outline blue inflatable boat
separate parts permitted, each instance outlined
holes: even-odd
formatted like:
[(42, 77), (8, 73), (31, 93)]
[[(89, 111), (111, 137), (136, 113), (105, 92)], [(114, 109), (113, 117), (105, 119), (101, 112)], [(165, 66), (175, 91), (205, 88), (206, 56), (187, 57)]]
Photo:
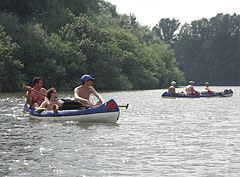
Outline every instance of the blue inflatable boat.
[(24, 112), (28, 114), (29, 114), (30, 118), (34, 119), (45, 120), (67, 121), (71, 121), (90, 122), (103, 122), (114, 123), (118, 121), (120, 113), (119, 108), (117, 104), (114, 99), (112, 99), (101, 105), (91, 108), (86, 109), (70, 110), (60, 110), (56, 113), (52, 111), (44, 111), (40, 113), (38, 113), (34, 110), (29, 109), (29, 107), (26, 103), (24, 107)]
[(167, 92), (164, 92), (162, 95), (162, 97), (173, 98), (194, 98), (209, 97), (231, 97), (233, 95), (233, 91), (230, 89), (226, 89), (222, 92), (221, 92), (213, 94), (203, 93), (202, 91), (202, 93), (198, 95), (194, 95), (180, 94), (171, 94)]

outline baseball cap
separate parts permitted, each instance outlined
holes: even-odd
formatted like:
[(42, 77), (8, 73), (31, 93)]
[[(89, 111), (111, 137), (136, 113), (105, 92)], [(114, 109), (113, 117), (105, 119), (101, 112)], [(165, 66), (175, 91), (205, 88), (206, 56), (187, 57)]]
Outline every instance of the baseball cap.
[(81, 78), (81, 82), (82, 81), (94, 80), (94, 78), (89, 75), (85, 74), (87, 75), (83, 75)]
[(174, 81), (172, 81), (171, 84), (174, 85), (177, 83)]
[(192, 81), (189, 81), (189, 84), (194, 84), (196, 82)]

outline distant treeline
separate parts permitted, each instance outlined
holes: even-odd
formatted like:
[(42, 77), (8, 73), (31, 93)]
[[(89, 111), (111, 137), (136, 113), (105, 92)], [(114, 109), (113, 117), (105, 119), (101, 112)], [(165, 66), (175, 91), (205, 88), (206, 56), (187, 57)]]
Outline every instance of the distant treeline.
[(158, 24), (152, 30), (166, 43), (171, 45), (174, 50), (178, 64), (179, 64), (180, 70), (184, 72), (185, 79), (188, 81), (193, 80), (199, 85), (203, 85), (205, 81), (209, 81), (213, 85), (240, 85), (240, 15), (234, 14), (232, 15), (219, 13), (216, 16), (209, 19), (203, 19), (191, 22), (191, 24), (184, 24), (176, 35), (176, 32), (180, 24), (176, 19), (161, 19)]
[(178, 35), (178, 40), (173, 44), (174, 48), (180, 68), (184, 73), (186, 80), (195, 80), (196, 84), (202, 85), (206, 81), (210, 81), (211, 85), (240, 85), (240, 15), (233, 14), (232, 16), (228, 14), (225, 15), (221, 14), (217, 14), (216, 16), (210, 19), (202, 19), (197, 21), (193, 21), (191, 25), (187, 24), (183, 25)]
[(183, 25), (178, 32), (180, 23), (174, 19), (161, 19), (158, 24), (152, 29), (146, 26), (141, 26), (134, 15), (121, 15), (116, 12), (116, 7), (110, 3), (102, 0), (38, 0), (2, 0), (0, 8), (0, 92), (21, 90), (22, 83), (31, 85), (31, 81), (34, 76), (39, 76), (43, 78), (44, 88), (55, 87), (59, 90), (73, 90), (80, 82), (81, 75), (88, 73), (95, 78), (95, 87), (100, 90), (120, 90), (166, 88), (172, 79), (184, 85), (186, 80), (192, 79), (199, 83), (207, 80), (216, 85), (239, 85), (240, 66), (239, 61), (239, 15), (228, 15), (219, 14), (210, 20), (204, 19)]

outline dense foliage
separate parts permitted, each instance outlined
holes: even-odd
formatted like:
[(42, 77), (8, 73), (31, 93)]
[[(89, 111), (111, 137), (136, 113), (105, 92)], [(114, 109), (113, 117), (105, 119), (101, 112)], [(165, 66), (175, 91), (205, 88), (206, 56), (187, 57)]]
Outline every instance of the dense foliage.
[(181, 69), (185, 74), (186, 80), (195, 80), (198, 84), (202, 85), (206, 81), (210, 81), (212, 85), (240, 85), (240, 15), (235, 14), (231, 15), (227, 14), (226, 15), (218, 14), (210, 19), (203, 19), (194, 21), (190, 24), (185, 24), (181, 29), (178, 35), (178, 40), (175, 42), (174, 47), (179, 65)]
[[(88, 73), (95, 77), (95, 88), (103, 90), (119, 90), (167, 88), (171, 80), (175, 80), (180, 84), (185, 82), (184, 73), (187, 80), (191, 79), (201, 82), (206, 79), (215, 84), (239, 84), (236, 80), (239, 76), (239, 15), (232, 16), (220, 14), (209, 20), (205, 19), (194, 21), (191, 25), (185, 24), (177, 34), (180, 24), (178, 20), (162, 19), (152, 30), (146, 26), (141, 26), (134, 15), (121, 15), (116, 12), (116, 7), (110, 3), (102, 0), (50, 0), (17, 0), (2, 0), (0, 9), (0, 91), (20, 91), (22, 83), (29, 84), (34, 76), (39, 76), (43, 78), (44, 88), (55, 87), (59, 90), (73, 90), (80, 82), (81, 75)], [(232, 74), (237, 72), (237, 76)]]
[(164, 18), (160, 20), (158, 24), (153, 27), (153, 32), (162, 40), (166, 43), (169, 44), (173, 44), (175, 42), (176, 38), (176, 34), (175, 34), (178, 29), (180, 25), (180, 23), (179, 21), (175, 19)]
[(21, 70), (23, 67), (22, 63), (17, 58), (14, 53), (15, 50), (17, 50), (17, 44), (13, 42), (12, 41), (11, 37), (7, 35), (4, 31), (2, 26), (0, 26), (0, 75), (0, 81), (1, 79), (0, 85), (0, 89), (3, 91), (12, 91), (21, 87), (19, 83), (25, 78), (21, 72)]
[(0, 60), (0, 75), (1, 79), (0, 84), (0, 91), (16, 91), (20, 89), (22, 83), (29, 84), (34, 76), (38, 76), (42, 77), (46, 88), (53, 86), (60, 90), (73, 90), (74, 87), (80, 84), (80, 76), (86, 73), (90, 74), (96, 78), (95, 85), (96, 89), (113, 90), (147, 89), (167, 87), (170, 81), (174, 79), (180, 82), (184, 81), (183, 73), (178, 68), (173, 50), (167, 45), (162, 42), (148, 27), (144, 27), (138, 24), (134, 15), (127, 16), (117, 14), (115, 6), (107, 2), (100, 0), (94, 0), (90, 2), (85, 0), (54, 0), (50, 1), (46, 0), (37, 1), (31, 0), (26, 1), (4, 0), (1, 4), (0, 11), (0, 33), (1, 37)]

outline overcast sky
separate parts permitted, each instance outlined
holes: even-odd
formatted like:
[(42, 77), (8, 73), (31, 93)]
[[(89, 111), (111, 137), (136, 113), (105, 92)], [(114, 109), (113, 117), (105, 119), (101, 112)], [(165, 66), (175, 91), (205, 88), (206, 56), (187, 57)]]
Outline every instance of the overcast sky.
[(110, 2), (116, 6), (117, 12), (121, 14), (125, 14), (129, 15), (130, 13), (135, 15), (137, 17), (137, 21), (142, 25), (147, 25), (153, 27), (158, 23), (161, 18), (170, 18), (170, 19), (174, 18), (180, 21), (182, 26), (185, 23), (189, 23), (194, 20), (198, 20), (203, 18), (208, 18), (215, 17), (219, 13), (228, 14), (232, 15), (234, 13), (240, 14), (240, 0), (105, 0)]

